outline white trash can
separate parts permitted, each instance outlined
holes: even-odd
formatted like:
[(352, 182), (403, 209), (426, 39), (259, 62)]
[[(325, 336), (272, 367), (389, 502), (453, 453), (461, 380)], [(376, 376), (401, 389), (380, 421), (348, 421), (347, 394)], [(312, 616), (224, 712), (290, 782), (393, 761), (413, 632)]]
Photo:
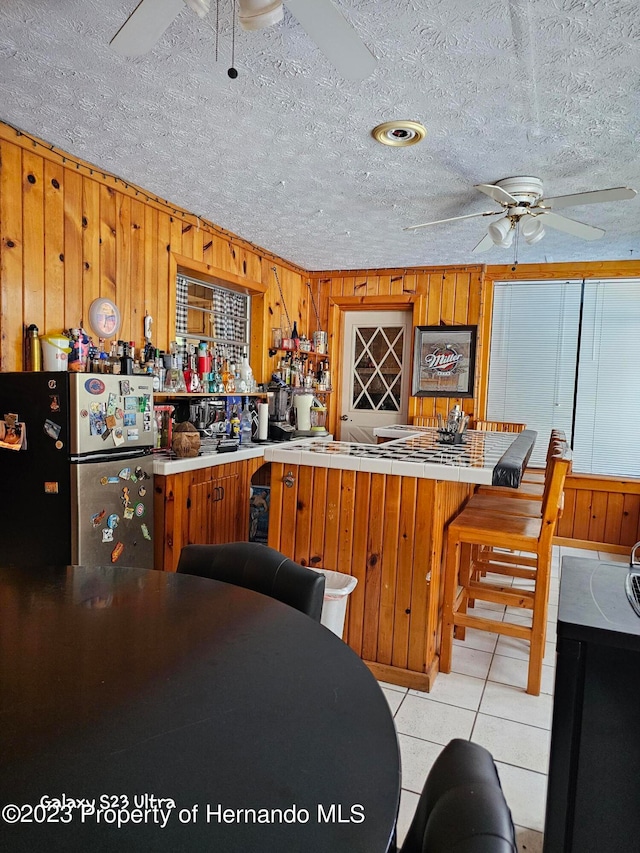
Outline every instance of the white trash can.
[(347, 598), (357, 585), (357, 578), (347, 574), (330, 570), (320, 569), (314, 569), (325, 576), (325, 587), (321, 623), (342, 639), (346, 614)]

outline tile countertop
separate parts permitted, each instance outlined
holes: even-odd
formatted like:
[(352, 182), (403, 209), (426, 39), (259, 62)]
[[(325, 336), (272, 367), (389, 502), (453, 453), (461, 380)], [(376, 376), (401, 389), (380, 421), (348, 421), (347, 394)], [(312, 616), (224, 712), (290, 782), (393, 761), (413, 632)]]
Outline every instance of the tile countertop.
[[(298, 445), (302, 443), (308, 443), (309, 439), (293, 439), (287, 442), (275, 442), (253, 443), (245, 447), (240, 446), (236, 451), (219, 453), (215, 451), (205, 450), (197, 457), (185, 458), (178, 458), (166, 452), (155, 453), (153, 457), (153, 471), (154, 475), (164, 476), (220, 465), (243, 461), (243, 460), (265, 456), (265, 451), (272, 447), (280, 447), (284, 445)], [(322, 444), (332, 437), (328, 436), (324, 439), (311, 439), (315, 443)]]
[[(518, 435), (510, 433), (467, 431), (464, 445), (453, 446), (439, 443), (437, 429), (403, 426), (392, 428), (404, 437), (378, 445), (309, 439), (292, 445), (272, 445), (265, 448), (265, 461), (377, 473), (491, 485), (494, 467)], [(375, 434), (384, 435), (378, 429)]]

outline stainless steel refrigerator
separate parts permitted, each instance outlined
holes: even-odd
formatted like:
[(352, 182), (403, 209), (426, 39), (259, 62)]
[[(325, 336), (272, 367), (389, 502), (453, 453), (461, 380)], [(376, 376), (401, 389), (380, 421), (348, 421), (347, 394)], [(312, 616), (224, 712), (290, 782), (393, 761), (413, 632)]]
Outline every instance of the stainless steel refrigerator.
[(0, 481), (3, 487), (0, 508), (0, 564), (21, 566), (63, 564), (116, 565), (153, 568), (153, 517), (152, 428), (153, 406), (151, 377), (55, 372), (0, 373)]

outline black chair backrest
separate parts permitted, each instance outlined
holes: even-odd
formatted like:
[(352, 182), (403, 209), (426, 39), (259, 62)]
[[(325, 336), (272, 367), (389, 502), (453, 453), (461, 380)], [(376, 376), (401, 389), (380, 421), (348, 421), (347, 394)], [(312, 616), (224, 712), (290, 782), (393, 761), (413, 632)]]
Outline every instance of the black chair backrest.
[(274, 598), (299, 610), (319, 622), (322, 610), (325, 584), (325, 576), (293, 561), (274, 549), (258, 543), (236, 542), (220, 545), (189, 545), (182, 548), (177, 568), (177, 572), (207, 577), (250, 589)]
[(496, 768), (491, 754), (480, 745), (461, 739), (453, 739), (440, 753), (426, 779), (413, 820), (401, 849), (401, 853), (449, 853), (454, 850), (458, 853), (517, 853), (515, 832), (510, 811), (501, 788)]

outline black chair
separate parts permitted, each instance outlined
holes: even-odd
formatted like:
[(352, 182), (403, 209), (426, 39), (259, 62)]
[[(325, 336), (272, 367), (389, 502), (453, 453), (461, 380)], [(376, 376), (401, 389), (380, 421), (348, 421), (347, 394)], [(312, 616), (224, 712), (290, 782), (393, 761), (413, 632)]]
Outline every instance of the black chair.
[(515, 832), (510, 811), (503, 794), (494, 762), (490, 753), (480, 745), (461, 739), (453, 739), (442, 751), (431, 768), (422, 791), (414, 817), (400, 853), (517, 853)]
[(176, 572), (206, 577), (254, 590), (276, 599), (297, 609), (319, 622), (322, 610), (325, 584), (325, 576), (293, 561), (274, 549), (258, 543), (241, 542), (217, 545), (189, 545), (182, 548)]

